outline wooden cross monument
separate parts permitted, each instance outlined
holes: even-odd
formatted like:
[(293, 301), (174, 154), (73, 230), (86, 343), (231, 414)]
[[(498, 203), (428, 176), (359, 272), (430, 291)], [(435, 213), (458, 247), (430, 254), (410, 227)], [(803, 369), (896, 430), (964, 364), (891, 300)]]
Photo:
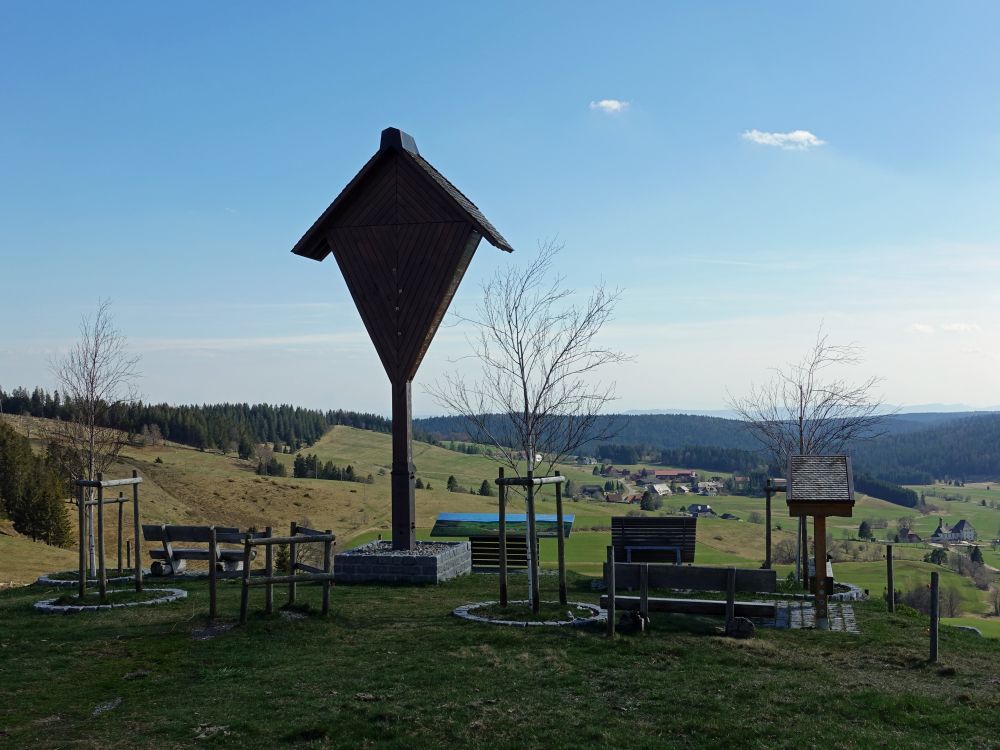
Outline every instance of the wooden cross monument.
[(391, 476), (393, 549), (413, 549), (415, 545), (414, 469), (412, 461), (411, 383), (482, 237), (499, 249), (511, 252), (512, 248), (469, 199), (421, 156), (412, 137), (394, 127), (382, 130), (380, 147), (293, 248), (295, 254), (322, 261), (332, 251), (392, 385), (393, 458)]

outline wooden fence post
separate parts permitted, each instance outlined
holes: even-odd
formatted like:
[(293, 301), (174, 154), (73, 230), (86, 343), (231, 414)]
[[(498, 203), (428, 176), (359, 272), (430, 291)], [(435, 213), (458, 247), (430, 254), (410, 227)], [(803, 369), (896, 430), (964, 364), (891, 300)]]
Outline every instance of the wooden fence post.
[[(324, 572), (329, 575), (333, 573), (333, 562), (332, 551), (333, 541), (324, 541), (323, 566)], [(328, 579), (323, 582), (322, 613), (325, 617), (329, 611), (331, 581)], [(329, 534), (333, 533), (331, 529), (327, 529), (324, 533)]]
[(613, 546), (607, 546), (607, 571), (606, 576), (608, 604), (607, 607), (607, 636), (613, 638), (615, 634), (616, 590), (615, 573), (615, 559)]
[[(287, 605), (290, 606), (294, 604), (296, 599), (296, 585), (294, 578), (297, 561), (297, 544), (291, 541), (288, 546), (289, 550), (288, 562), (289, 566), (288, 574), (290, 578), (288, 586), (288, 598)], [(297, 522), (292, 521), (290, 525), (290, 537), (294, 538), (297, 533)]]
[(241, 600), (240, 611), (240, 624), (245, 624), (247, 620), (247, 615), (250, 583), (251, 537), (251, 533), (245, 534), (245, 543), (243, 559), (243, 571)]
[(565, 557), (564, 524), (564, 518), (562, 496), (562, 482), (555, 482), (555, 491), (557, 522), (558, 531), (557, 534), (557, 548), (559, 583), (559, 602), (564, 605), (567, 604), (567, 591)]
[(536, 543), (536, 519), (534, 499), (535, 490), (532, 473), (529, 469), (528, 474), (529, 483), (526, 489), (527, 533), (528, 565), (529, 571), (529, 596), (531, 611), (537, 615), (540, 609), (539, 583), (538, 579), (539, 567), (537, 557), (538, 549)]
[(131, 540), (126, 540), (125, 544), (126, 546), (126, 568), (132, 568), (131, 557)]
[(217, 567), (219, 558), (216, 527), (212, 525), (209, 530), (209, 594), (210, 598), (209, 615), (209, 620), (214, 620), (217, 616)]
[[(270, 580), (273, 576), (273, 546), (269, 544), (265, 546), (265, 575), (269, 582), (265, 585), (265, 614), (273, 614), (273, 585)], [(265, 529), (265, 536), (269, 539), (272, 535), (272, 527), (268, 525)]]
[(887, 600), (887, 609), (889, 613), (894, 613), (896, 609), (895, 604), (894, 576), (893, 565), (893, 545), (889, 544), (886, 548), (887, 582), (888, 595)]
[(78, 508), (79, 536), (79, 572), (78, 595), (81, 600), (84, 598), (86, 591), (86, 585), (88, 573), (86, 563), (86, 520), (85, 511), (84, 489), (82, 485), (78, 485), (78, 496), (77, 500)]
[(771, 569), (772, 565), (772, 533), (771, 529), (772, 523), (772, 491), (770, 488), (770, 479), (766, 480), (765, 497), (766, 501), (765, 522), (766, 526), (765, 531), (765, 554), (764, 569)]
[(498, 477), (499, 514), (498, 518), (499, 542), (499, 571), (500, 601), (501, 607), (507, 607), (508, 603), (507, 549), (506, 540), (506, 506), (507, 486), (503, 483), (504, 477), (504, 468), (500, 466)]
[(930, 623), (930, 651), (929, 658), (930, 662), (937, 662), (939, 651), (939, 572), (931, 572), (931, 579)]
[(123, 575), (123, 568), (122, 564), (123, 558), (123, 512), (124, 496), (123, 492), (119, 491), (117, 508), (118, 507), (117, 545), (117, 576), (120, 577)]
[(104, 522), (104, 492), (102, 474), (98, 472), (97, 476), (98, 486), (97, 504), (98, 528), (98, 538), (97, 542), (99, 561), (99, 584), (100, 600), (102, 604), (108, 603), (105, 557)]
[(727, 583), (725, 616), (727, 628), (730, 626), (735, 616), (735, 599), (736, 577), (736, 569), (731, 567), (727, 569)]
[[(133, 513), (135, 556), (134, 568), (135, 574), (135, 590), (140, 593), (143, 589), (142, 560), (141, 551), (141, 534), (139, 514), (139, 484), (138, 482), (133, 485)], [(137, 470), (132, 470), (133, 479), (138, 479), (138, 474)]]

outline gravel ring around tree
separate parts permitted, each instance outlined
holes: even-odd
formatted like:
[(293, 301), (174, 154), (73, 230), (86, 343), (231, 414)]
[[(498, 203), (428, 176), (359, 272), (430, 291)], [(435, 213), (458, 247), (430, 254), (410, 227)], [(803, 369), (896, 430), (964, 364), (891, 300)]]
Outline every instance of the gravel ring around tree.
[[(63, 579), (53, 578), (50, 576), (61, 575), (77, 571), (59, 571), (54, 573), (42, 574), (34, 583), (34, 585), (51, 587), (68, 588), (78, 586), (78, 579)], [(107, 578), (107, 584), (128, 583), (134, 581), (134, 575), (128, 575), (119, 577), (111, 577)], [(87, 586), (97, 586), (99, 582), (96, 578), (87, 578)], [(144, 569), (143, 576), (148, 575), (148, 570)]]
[[(129, 607), (159, 605), (187, 598), (187, 591), (175, 588), (157, 588), (155, 589), (145, 589), (145, 591), (161, 592), (165, 595), (158, 598), (134, 602), (125, 602), (117, 604), (95, 605), (66, 605), (54, 604), (59, 597), (38, 601), (32, 607), (41, 612), (55, 614), (72, 614), (80, 612), (119, 609)], [(118, 593), (134, 593), (128, 589), (109, 590), (109, 597)]]
[[(497, 604), (497, 601), (483, 601), (460, 606), (453, 610), (452, 614), (457, 617), (471, 621), (504, 626), (527, 627), (543, 626), (554, 627), (577, 626), (592, 623), (606, 622), (608, 613), (597, 605), (583, 602), (569, 602), (564, 606), (582, 608), (594, 613), (594, 616), (583, 618), (578, 617), (571, 620), (547, 621), (531, 621), (501, 620), (491, 619), (474, 614), (477, 609)], [(529, 604), (528, 600), (508, 601), (508, 604)], [(547, 604), (559, 604), (558, 602), (546, 601)]]

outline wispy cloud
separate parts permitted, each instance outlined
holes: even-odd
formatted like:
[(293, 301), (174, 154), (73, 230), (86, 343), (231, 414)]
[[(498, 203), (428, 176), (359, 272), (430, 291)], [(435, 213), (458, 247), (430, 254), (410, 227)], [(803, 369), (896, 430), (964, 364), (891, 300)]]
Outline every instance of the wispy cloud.
[(822, 140), (812, 133), (805, 130), (797, 130), (783, 133), (779, 132), (768, 132), (752, 129), (742, 133), (741, 137), (745, 140), (756, 144), (776, 147), (786, 150), (795, 150), (804, 151), (823, 145), (827, 142)]
[(622, 112), (630, 106), (630, 102), (616, 99), (601, 99), (603, 100), (591, 101), (589, 106), (591, 110), (598, 110), (610, 114), (617, 114)]
[(979, 325), (974, 323), (959, 322), (955, 323), (942, 324), (940, 327), (943, 332), (962, 333), (979, 332), (981, 329)]
[(910, 327), (911, 331), (922, 334), (927, 335), (933, 334), (934, 330), (934, 326), (928, 324), (918, 323), (913, 323)]

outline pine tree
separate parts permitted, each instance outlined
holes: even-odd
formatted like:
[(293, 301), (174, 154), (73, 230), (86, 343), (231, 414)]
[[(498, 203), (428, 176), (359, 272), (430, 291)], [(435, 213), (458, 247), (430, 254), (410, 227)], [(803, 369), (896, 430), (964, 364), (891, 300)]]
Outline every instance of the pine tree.
[(488, 481), (484, 479), (481, 484), (479, 490), (479, 496), (492, 496), (493, 493)]

